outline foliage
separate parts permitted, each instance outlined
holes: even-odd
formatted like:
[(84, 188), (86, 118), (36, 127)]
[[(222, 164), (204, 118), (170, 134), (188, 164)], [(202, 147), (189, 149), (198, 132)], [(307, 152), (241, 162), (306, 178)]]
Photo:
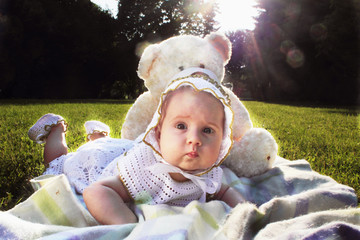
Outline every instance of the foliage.
[(137, 0), (123, 0), (119, 2), (119, 14), (118, 19), (114, 19), (108, 12), (101, 11), (99, 7), (87, 0), (0, 0), (0, 7), (0, 98), (109, 98), (135, 99), (144, 90), (143, 83), (137, 76), (136, 72), (138, 63), (137, 50), (147, 43), (161, 40), (180, 33), (189, 33), (199, 35), (203, 35), (213, 30), (215, 22), (212, 18), (217, 8), (200, 0), (195, 7), (193, 1), (187, 0), (178, 1), (166, 0), (141, 1)]
[(226, 65), (226, 69), (228, 74), (230, 74), (232, 78), (233, 77), (235, 76), (239, 77), (244, 74), (242, 71), (246, 65), (246, 54), (247, 52), (246, 47), (247, 32), (243, 31), (238, 31), (234, 32), (230, 32), (226, 34), (232, 44), (232, 54), (230, 62)]
[(341, 104), (354, 104), (358, 97), (358, 66), (359, 52), (358, 47), (359, 27), (359, 1), (325, 0), (314, 1), (308, 0), (293, 1), (285, 0), (259, 0), (259, 7), (263, 9), (258, 19), (258, 23), (252, 37), (246, 43), (251, 51), (248, 57), (248, 72), (250, 76), (248, 83), (255, 99), (270, 100), (282, 99), (316, 101)]
[(250, 48), (252, 44), (248, 44), (251, 33), (250, 31), (243, 31), (239, 30), (234, 32), (229, 32), (226, 34), (232, 44), (232, 56), (229, 62), (226, 66), (226, 71), (225, 82), (229, 82), (232, 83), (234, 93), (242, 98), (247, 97), (243, 94), (246, 89), (247, 85), (251, 86), (256, 79), (250, 77), (248, 73), (248, 58), (254, 51)]
[(152, 0), (148, 1), (136, 0), (120, 0), (119, 5), (118, 20), (121, 34), (127, 37), (128, 40), (138, 43), (145, 40), (150, 41), (154, 41), (168, 38), (176, 34), (186, 33), (187, 34), (202, 35), (202, 36), (214, 30), (214, 26), (216, 23), (214, 17), (217, 10), (217, 4), (213, 4), (200, 0), (199, 1), (187, 0), (174, 1), (170, 0)]
[(0, 87), (0, 96), (4, 97), (41, 98), (47, 97), (51, 98), (70, 98), (74, 97), (83, 98), (97, 97), (101, 85), (107, 81), (113, 81), (118, 73), (116, 65), (120, 64), (115, 55), (116, 50), (113, 46), (114, 35), (112, 30), (115, 26), (114, 21), (109, 14), (103, 12), (88, 0), (70, 0), (66, 1), (50, 0), (12, 0), (10, 1), (2, 1), (1, 10), (1, 28), (5, 30), (0, 32), (0, 46), (2, 54), (0, 56), (0, 72), (2, 81)]
[[(255, 127), (262, 127), (271, 132), (276, 139), (280, 147), (279, 156), (292, 160), (304, 158), (309, 161), (313, 169), (355, 189), (360, 198), (360, 147), (359, 143), (360, 131), (358, 110), (347, 108), (326, 108), (293, 106), (250, 101), (243, 102), (250, 112)], [(85, 121), (94, 119), (102, 121), (109, 125), (111, 129), (111, 137), (120, 138), (120, 130), (126, 114), (132, 102), (114, 101), (107, 100), (99, 101), (47, 101), (29, 100), (7, 101), (1, 100), (0, 105), (0, 162), (0, 209), (4, 210), (13, 207), (17, 202), (25, 199), (32, 193), (28, 180), (41, 174), (44, 169), (42, 162), (43, 147), (30, 141), (26, 133), (37, 119), (45, 113), (52, 112), (62, 115), (70, 125), (67, 134), (67, 143), (70, 151), (74, 151), (85, 142), (85, 130), (83, 126)]]

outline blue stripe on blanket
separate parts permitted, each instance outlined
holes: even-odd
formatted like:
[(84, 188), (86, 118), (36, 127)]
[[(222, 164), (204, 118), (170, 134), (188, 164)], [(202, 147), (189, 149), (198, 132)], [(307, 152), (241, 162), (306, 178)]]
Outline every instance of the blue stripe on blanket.
[(41, 238), (41, 240), (75, 240), (79, 239), (94, 240), (94, 239), (99, 240), (105, 240), (112, 239), (121, 240), (127, 238), (136, 225), (137, 224), (127, 224), (123, 225), (106, 225), (90, 227), (79, 228), (75, 228), (68, 231), (65, 231), (49, 235), (45, 237)]
[(344, 195), (344, 193), (330, 192), (326, 192), (322, 193), (323, 195), (337, 200), (345, 204), (346, 205), (353, 207), (356, 207), (357, 205), (354, 201), (353, 193), (354, 195), (355, 193), (354, 189), (344, 188), (344, 191), (348, 191), (349, 193), (349, 195)]
[(6, 239), (16, 240), (20, 239), (6, 227), (0, 224), (0, 233), (1, 239)]
[(309, 200), (307, 199), (299, 199), (296, 204), (296, 208), (295, 212), (294, 217), (303, 215), (308, 213), (309, 204)]
[(341, 223), (334, 223), (332, 224), (328, 224), (321, 228), (317, 231), (308, 235), (303, 238), (305, 240), (324, 240), (329, 239), (329, 240), (333, 239), (350, 240), (360, 239), (360, 235), (359, 230), (358, 228), (354, 228), (353, 226)]

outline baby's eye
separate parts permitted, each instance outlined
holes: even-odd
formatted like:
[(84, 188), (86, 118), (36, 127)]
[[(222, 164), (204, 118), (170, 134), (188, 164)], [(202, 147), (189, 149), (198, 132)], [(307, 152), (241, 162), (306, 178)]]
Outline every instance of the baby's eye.
[(185, 124), (181, 123), (177, 124), (176, 127), (178, 129), (182, 129), (180, 130), (186, 129), (186, 128)]
[(203, 131), (204, 133), (209, 134), (214, 133), (214, 130), (211, 128), (204, 128)]

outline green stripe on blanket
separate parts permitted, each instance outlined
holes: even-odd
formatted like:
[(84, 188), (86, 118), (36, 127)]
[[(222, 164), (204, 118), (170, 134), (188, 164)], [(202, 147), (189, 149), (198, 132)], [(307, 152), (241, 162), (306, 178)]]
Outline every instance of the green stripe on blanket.
[[(196, 240), (201, 239), (214, 239), (219, 240), (226, 239), (223, 233), (219, 231), (227, 215), (230, 211), (230, 207), (220, 201), (213, 201), (205, 203), (201, 203), (197, 201), (193, 201), (185, 207), (170, 206), (165, 204), (153, 205), (149, 205), (143, 204), (138, 206), (145, 221), (139, 222), (130, 235), (128, 239), (192, 239)], [(148, 236), (154, 236), (152, 238)]]
[(35, 223), (49, 224), (65, 226), (81, 227), (98, 225), (96, 221), (86, 209), (81, 204), (77, 198), (73, 193), (70, 185), (65, 175), (60, 175), (56, 176), (43, 176), (38, 179), (32, 179), (32, 185), (38, 190), (24, 202), (19, 204), (8, 212), (23, 220)]
[(72, 224), (71, 222), (51, 196), (48, 191), (45, 190), (41, 192), (41, 194), (34, 195), (32, 199), (34, 203), (41, 211), (52, 224), (56, 224), (60, 225), (71, 226)]
[(212, 217), (210, 213), (206, 211), (198, 205), (196, 205), (196, 208), (199, 212), (202, 218), (202, 220), (203, 220), (209, 225), (213, 228), (217, 230), (219, 227), (218, 223), (217, 222), (214, 218), (215, 217)]

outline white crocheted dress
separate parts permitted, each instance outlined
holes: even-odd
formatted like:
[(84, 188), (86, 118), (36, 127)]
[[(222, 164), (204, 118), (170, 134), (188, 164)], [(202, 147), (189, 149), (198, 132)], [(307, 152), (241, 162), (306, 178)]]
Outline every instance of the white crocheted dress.
[[(134, 147), (121, 157), (117, 159), (117, 162), (120, 178), (124, 185), (127, 189), (130, 196), (136, 204), (148, 204), (152, 205), (164, 203), (175, 206), (185, 206), (193, 200), (200, 200), (202, 196), (207, 194), (194, 181), (190, 180), (183, 182), (178, 182), (172, 179), (167, 171), (159, 172), (155, 170), (157, 168), (166, 167), (166, 165), (158, 154), (154, 152), (154, 150), (143, 142), (134, 146)], [(196, 178), (202, 179), (206, 187), (203, 188), (211, 189), (215, 188), (215, 193), (220, 190), (222, 177), (222, 169), (219, 167), (211, 169), (211, 171)], [(156, 168), (150, 168), (154, 166)]]
[(101, 138), (94, 141), (91, 141), (83, 145), (75, 152), (60, 156), (60, 157), (50, 162), (49, 166), (43, 174), (57, 175), (62, 174), (66, 175), (71, 185), (74, 186), (77, 192), (82, 193), (84, 189), (92, 183), (104, 177), (117, 175), (118, 173), (116, 165), (116, 158), (120, 156), (129, 149), (136, 143), (133, 141), (122, 139), (117, 139), (106, 137), (108, 138)]
[[(43, 173), (56, 175), (61, 174), (65, 174), (69, 180), (70, 184), (75, 187), (77, 192), (82, 193), (84, 189), (92, 183), (106, 177), (119, 175), (130, 196), (136, 204), (152, 204), (150, 205), (165, 203), (176, 206), (185, 206), (193, 200), (200, 200), (205, 193), (197, 184), (190, 180), (183, 182), (178, 182), (172, 179), (168, 172), (161, 173), (157, 173), (150, 169), (154, 164), (165, 164), (161, 162), (162, 158), (155, 153), (151, 148), (143, 142), (139, 143), (128, 140), (108, 138), (102, 138), (85, 144), (76, 151), (60, 157), (51, 162), (49, 168)], [(213, 168), (211, 171), (200, 176), (208, 188), (214, 188), (215, 182), (216, 192), (220, 190), (222, 177), (222, 168)]]

